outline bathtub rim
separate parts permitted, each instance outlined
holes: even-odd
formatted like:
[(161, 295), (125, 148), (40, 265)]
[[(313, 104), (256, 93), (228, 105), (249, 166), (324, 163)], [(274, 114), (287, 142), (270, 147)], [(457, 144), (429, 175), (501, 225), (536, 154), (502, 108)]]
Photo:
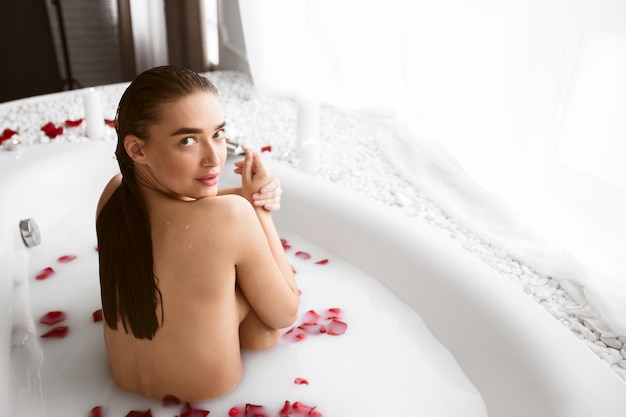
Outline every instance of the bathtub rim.
[[(277, 215), (277, 223), (284, 222), (293, 226), (294, 231), (312, 242), (332, 251), (376, 278), (421, 316), (435, 336), (455, 357), (468, 377), (481, 393), (487, 404), (490, 416), (515, 416), (544, 415), (568, 417), (580, 417), (596, 415), (626, 415), (626, 384), (568, 329), (542, 307), (494, 270), (461, 247), (434, 226), (417, 222), (380, 203), (364, 197), (337, 185), (279, 164), (271, 164), (274, 171), (279, 178), (284, 189), (283, 208)], [(445, 307), (436, 308), (436, 302), (430, 302), (428, 309), (419, 305), (426, 297), (414, 298), (398, 284), (383, 278), (390, 275), (375, 261), (378, 254), (374, 251), (363, 253), (362, 248), (338, 251), (339, 247), (345, 248), (346, 242), (338, 237), (341, 230), (355, 229), (382, 240), (386, 231), (393, 230), (394, 238), (385, 243), (385, 256), (409, 263), (416, 252), (425, 251), (428, 256), (437, 256), (437, 251), (455, 256), (462, 265), (453, 266), (444, 259), (437, 260), (442, 265), (447, 265), (452, 275), (461, 276), (471, 271), (480, 289), (456, 279), (458, 283), (480, 300), (488, 300), (491, 304), (484, 307), (487, 313), (480, 316), (488, 319), (493, 329), (500, 329), (517, 343), (508, 345), (511, 353), (522, 345), (527, 351), (522, 356), (529, 356), (517, 368), (521, 371), (527, 370), (526, 365), (534, 365), (536, 374), (524, 381), (517, 381), (515, 374), (504, 371), (511, 368), (510, 355), (498, 348), (495, 340), (482, 340), (477, 334), (488, 329), (487, 323), (472, 323), (464, 313), (448, 314)], [(334, 230), (333, 239), (324, 238), (323, 228), (315, 227), (309, 222), (290, 218), (296, 215), (306, 219), (313, 216), (316, 210), (325, 211), (332, 199), (342, 199), (340, 218), (327, 225), (327, 230)], [(485, 350), (483, 355), (494, 360), (481, 363), (473, 360), (466, 347), (470, 342), (477, 349)], [(467, 326), (461, 340), (448, 326), (460, 320)], [(520, 327), (517, 332), (506, 331), (511, 322)], [(517, 404), (523, 403), (524, 407), (511, 407), (518, 399)], [(357, 211), (350, 211), (347, 207), (358, 207)], [(380, 222), (371, 222), (371, 218), (380, 218)], [(419, 262), (428, 262), (423, 255)]]

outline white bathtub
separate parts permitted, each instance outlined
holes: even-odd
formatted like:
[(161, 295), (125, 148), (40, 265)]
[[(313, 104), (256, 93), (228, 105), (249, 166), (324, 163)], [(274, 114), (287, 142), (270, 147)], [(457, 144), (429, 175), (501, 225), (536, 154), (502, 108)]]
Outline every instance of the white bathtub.
[[(626, 416), (626, 384), (565, 328), (519, 290), (433, 229), (393, 214), (386, 208), (352, 194), (327, 182), (274, 163), (273, 168), (284, 188), (283, 207), (276, 215), (277, 224), (288, 228), (313, 243), (335, 253), (379, 280), (421, 316), (434, 334), (454, 356), (466, 374), (482, 395), (491, 417), (542, 416), (559, 417)], [(18, 227), (20, 219), (32, 218), (37, 221), (45, 238), (46, 229), (70, 210), (80, 207), (93, 211), (101, 189), (118, 167), (112, 157), (113, 142), (34, 145), (16, 152), (0, 151), (0, 370), (0, 415), (15, 415), (14, 408), (19, 401), (23, 416), (40, 414), (41, 403), (37, 397), (37, 364), (42, 358), (35, 334), (16, 330), (34, 326), (27, 306), (29, 280), (26, 271), (30, 250), (23, 244)]]

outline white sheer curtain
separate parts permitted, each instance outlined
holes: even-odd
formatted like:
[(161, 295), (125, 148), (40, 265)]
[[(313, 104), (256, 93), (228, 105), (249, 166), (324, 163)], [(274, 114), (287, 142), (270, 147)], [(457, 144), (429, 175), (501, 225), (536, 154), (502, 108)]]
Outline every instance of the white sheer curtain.
[(626, 334), (626, 271), (621, 261), (626, 252), (626, 102), (626, 2), (619, 0), (306, 0), (239, 0), (248, 58), (255, 86), (265, 93), (290, 96), (314, 92), (324, 103), (395, 115), (397, 129), (380, 143), (392, 163), (408, 178), (431, 195), (477, 233), (542, 272), (561, 280), (575, 295), (585, 295), (591, 312), (603, 319), (594, 323), (604, 331)]
[(168, 64), (167, 41), (165, 27), (164, 0), (130, 0), (133, 41), (134, 45), (136, 70), (137, 74), (155, 66)]

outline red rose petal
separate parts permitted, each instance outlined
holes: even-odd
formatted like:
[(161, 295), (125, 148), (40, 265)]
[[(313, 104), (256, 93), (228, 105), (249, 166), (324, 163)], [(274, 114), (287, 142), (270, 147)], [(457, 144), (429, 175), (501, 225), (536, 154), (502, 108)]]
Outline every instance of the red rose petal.
[(236, 417), (240, 415), (241, 411), (236, 407), (233, 407), (229, 410), (228, 415), (230, 417)]
[(89, 414), (89, 417), (102, 417), (102, 413), (100, 405), (95, 407), (93, 407)]
[(68, 263), (76, 259), (77, 257), (74, 255), (65, 255), (60, 257), (56, 260), (60, 263)]
[(127, 417), (152, 417), (152, 414), (150, 409), (146, 410), (148, 411), (139, 411), (133, 410), (129, 412), (126, 416)]
[(295, 254), (295, 256), (301, 259), (306, 260), (310, 259), (311, 257), (312, 256), (308, 253), (303, 251), (297, 251)]
[(76, 127), (81, 125), (83, 121), (82, 117), (81, 119), (73, 120), (67, 120), (65, 121), (65, 125), (68, 127)]
[(287, 250), (291, 248), (292, 247), (288, 244), (286, 239), (280, 239), (282, 245), (284, 250), (286, 251)]
[(310, 417), (322, 417), (322, 415), (319, 411), (315, 410), (313, 410), (307, 415)]
[(272, 146), (268, 145), (267, 146), (263, 146), (261, 149), (261, 152), (271, 152), (272, 150)]
[(279, 417), (289, 417), (289, 414), (291, 406), (290, 402), (286, 400), (283, 407), (282, 408), (279, 412)]
[(206, 417), (209, 413), (209, 411), (196, 408), (192, 407), (187, 401), (180, 416), (181, 417)]
[(342, 314), (342, 312), (340, 308), (334, 307), (336, 308), (331, 308), (327, 309), (323, 316), (324, 319), (330, 319), (341, 318)]
[(345, 322), (335, 319), (334, 319), (327, 325), (328, 334), (336, 336), (337, 335), (343, 335), (347, 329), (347, 325)]
[(115, 120), (107, 119), (105, 119), (105, 124), (111, 127), (115, 128), (115, 122), (116, 124)]
[(63, 133), (63, 127), (59, 126), (60, 127), (56, 127), (53, 123), (50, 122), (46, 124), (40, 129), (51, 139), (53, 139)]
[(313, 335), (326, 333), (327, 331), (324, 325), (315, 323), (317, 324), (302, 324), (297, 327), (299, 329), (308, 334), (309, 334)]
[(50, 311), (44, 315), (40, 318), (39, 322), (50, 326), (66, 319), (66, 316), (64, 312), (60, 311)]
[(101, 322), (103, 318), (103, 314), (102, 309), (98, 309), (92, 313), (92, 318), (94, 323)]
[(304, 404), (300, 402), (295, 402), (292, 407), (293, 411), (305, 416), (310, 415), (310, 414), (315, 408), (315, 406), (311, 407)]
[(7, 128), (6, 127), (0, 136), (0, 144), (6, 140), (10, 139), (10, 138), (16, 134), (17, 134), (17, 132)]
[(47, 278), (54, 274), (54, 269), (50, 267), (48, 267), (44, 269), (36, 276), (37, 281), (38, 280), (42, 280)]
[(294, 383), (294, 384), (299, 385), (309, 385), (309, 381), (307, 379), (298, 377), (299, 378), (295, 378)]
[(268, 417), (268, 416), (265, 411), (263, 406), (252, 404), (246, 404), (245, 406), (244, 417)]
[(43, 126), (41, 128), (42, 131), (46, 132), (50, 131), (55, 130), (55, 127), (53, 123), (52, 122), (48, 122)]
[(43, 338), (64, 338), (67, 334), (69, 330), (68, 326), (64, 325), (62, 325), (54, 328), (41, 336)]
[(303, 330), (295, 327), (293, 327), (283, 334), (282, 338), (286, 341), (288, 342), (295, 343), (300, 342), (306, 339), (306, 335)]
[[(180, 405), (181, 403), (180, 399), (173, 395), (167, 395), (163, 397), (162, 402), (164, 406)], [(100, 310), (99, 310), (100, 312), (102, 311)]]
[(320, 265), (324, 265), (328, 264), (329, 260), (327, 259), (323, 259), (314, 263)]
[(317, 324), (321, 316), (314, 310), (309, 310), (303, 315), (302, 319), (302, 323), (308, 325)]

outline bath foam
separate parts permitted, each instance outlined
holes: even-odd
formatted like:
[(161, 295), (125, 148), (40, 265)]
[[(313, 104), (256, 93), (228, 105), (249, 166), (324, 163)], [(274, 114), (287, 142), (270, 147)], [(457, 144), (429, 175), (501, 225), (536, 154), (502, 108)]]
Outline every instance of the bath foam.
[[(324, 416), (487, 416), (481, 396), (464, 374), (448, 351), (435, 339), (417, 314), (400, 301), (379, 282), (341, 259), (337, 254), (330, 253), (285, 230), (279, 230), (290, 246), (286, 251), (295, 270), (301, 294), (300, 317), (312, 309), (322, 313), (329, 308), (341, 308), (342, 319), (348, 326), (345, 334), (336, 337), (327, 334), (309, 335), (297, 344), (284, 339), (274, 348), (260, 352), (244, 352), (244, 376), (235, 389), (223, 397), (193, 404), (198, 408), (210, 411), (210, 416), (226, 416), (232, 407), (241, 407), (247, 403), (263, 405), (269, 416), (276, 416), (286, 400), (313, 406)], [(32, 314), (43, 354), (41, 369), (41, 403), (47, 417), (86, 416), (93, 407), (101, 405), (103, 417), (125, 417), (129, 411), (150, 409), (154, 417), (172, 417), (180, 414), (181, 407), (165, 406), (161, 402), (125, 392), (116, 387), (110, 376), (102, 336), (102, 322), (93, 323), (92, 313), (100, 308), (96, 243), (93, 212), (79, 208), (45, 231), (42, 244), (33, 249), (29, 270), (29, 279)], [(66, 338), (39, 339), (50, 327), (37, 321), (49, 311), (63, 311), (67, 316), (63, 322), (69, 329)], [(37, 272), (51, 266), (56, 272), (46, 280), (36, 281)], [(77, 256), (71, 262), (58, 262), (62, 256)], [(295, 255), (298, 250), (310, 254), (310, 259)], [(295, 384), (296, 378), (305, 378), (309, 384)], [(328, 263), (315, 264), (327, 258)], [(31, 405), (22, 409), (37, 409)]]

